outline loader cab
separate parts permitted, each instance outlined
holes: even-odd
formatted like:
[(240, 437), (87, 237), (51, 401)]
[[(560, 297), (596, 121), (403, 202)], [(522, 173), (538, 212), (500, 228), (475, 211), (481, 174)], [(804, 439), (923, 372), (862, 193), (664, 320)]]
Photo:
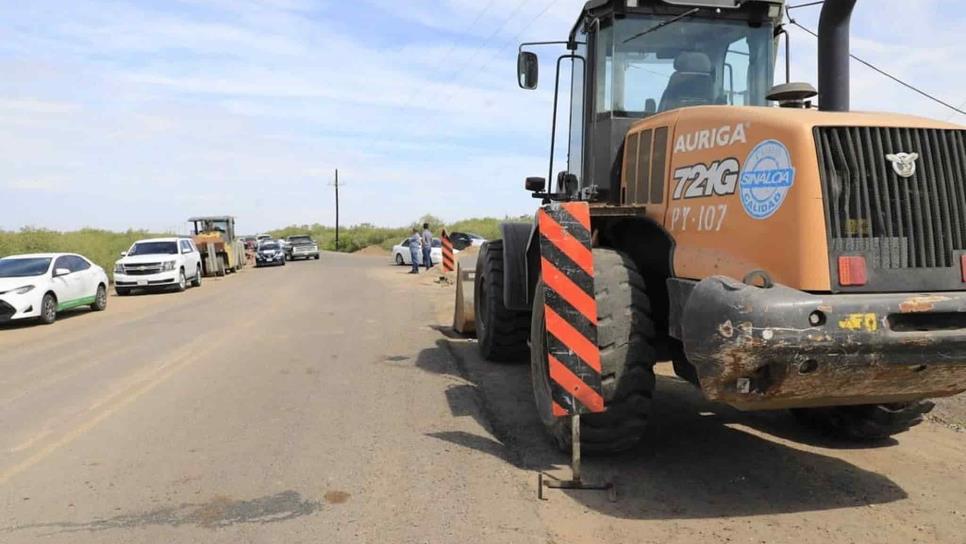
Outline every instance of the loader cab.
[[(620, 150), (629, 127), (641, 119), (680, 108), (709, 105), (768, 106), (766, 97), (773, 84), (776, 44), (783, 8), (783, 1), (695, 0), (593, 0), (585, 5), (569, 36), (565, 44), (571, 52), (558, 58), (554, 112), (569, 110), (569, 133), (566, 139), (553, 137), (551, 147), (567, 145), (567, 171), (553, 174), (553, 148), (548, 180), (555, 184), (548, 191), (582, 199), (619, 203)], [(518, 80), (522, 88), (536, 88), (537, 80), (536, 58), (530, 49), (548, 42), (521, 45)], [(667, 130), (656, 130), (652, 144), (660, 155), (670, 136)], [(570, 99), (568, 108), (563, 105), (568, 82)]]

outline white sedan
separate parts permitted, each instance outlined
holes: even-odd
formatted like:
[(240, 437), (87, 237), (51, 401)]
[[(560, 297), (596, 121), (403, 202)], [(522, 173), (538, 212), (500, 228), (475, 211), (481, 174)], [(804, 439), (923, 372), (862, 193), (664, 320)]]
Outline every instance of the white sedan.
[(86, 258), (77, 254), (52, 253), (9, 256), (0, 259), (0, 322), (36, 318), (47, 324), (54, 323), (59, 312), (89, 305), (93, 311), (103, 311), (107, 305), (108, 276), (104, 270)]
[[(392, 257), (394, 263), (401, 266), (406, 265), (411, 265), (412, 261), (408, 238), (393, 246)], [(433, 242), (433, 246), (431, 250), (431, 259), (434, 265), (438, 264), (442, 262), (442, 247), (440, 239), (434, 237)], [(422, 253), (421, 248), (417, 253), (416, 261), (418, 265), (422, 265)], [(458, 250), (454, 250), (454, 256), (460, 252)]]

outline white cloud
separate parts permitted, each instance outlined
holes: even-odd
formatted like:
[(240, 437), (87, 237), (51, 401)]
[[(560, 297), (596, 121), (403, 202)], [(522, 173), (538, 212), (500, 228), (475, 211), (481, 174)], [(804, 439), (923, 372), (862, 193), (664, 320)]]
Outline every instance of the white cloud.
[(17, 191), (31, 191), (45, 193), (61, 193), (66, 191), (67, 185), (63, 179), (56, 179), (48, 178), (46, 179), (16, 179), (5, 182), (2, 184), (4, 188)]
[[(67, 228), (90, 224), (112, 228), (135, 226), (167, 228), (192, 214), (231, 212), (239, 217), (242, 229), (255, 231), (290, 223), (333, 222), (330, 174), (337, 166), (346, 184), (342, 211), (344, 221), (403, 224), (427, 212), (449, 218), (528, 213), (535, 204), (521, 188), (524, 176), (545, 173), (552, 80), (545, 77), (540, 92), (519, 92), (514, 81), (516, 39), (561, 39), (569, 30), (583, 0), (495, 0), (490, 4), (476, 0), (367, 0), (363, 3), (299, 0), (184, 0), (151, 4), (47, 0), (0, 7), (0, 19), (8, 21), (0, 55), (0, 149), (9, 160), (0, 162), (0, 181), (0, 204), (45, 191), (45, 206), (4, 206), (0, 228), (15, 228), (27, 223)], [(854, 51), (951, 100), (964, 100), (965, 48), (957, 34), (964, 14), (948, 0), (927, 0), (910, 11), (906, 1), (859, 2), (854, 28)], [(853, 105), (858, 109), (894, 110), (945, 118), (947, 111), (859, 66), (854, 66)], [(794, 78), (815, 83), (815, 40), (794, 30)], [(817, 10), (805, 10), (797, 15), (814, 29)]]

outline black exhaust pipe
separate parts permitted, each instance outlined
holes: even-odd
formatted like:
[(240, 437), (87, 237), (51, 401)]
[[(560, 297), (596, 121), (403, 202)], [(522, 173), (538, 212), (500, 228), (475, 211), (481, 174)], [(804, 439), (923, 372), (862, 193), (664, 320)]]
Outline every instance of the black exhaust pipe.
[(857, 0), (825, 0), (821, 13), (819, 26), (818, 55), (819, 109), (823, 111), (849, 111), (850, 107), (850, 19)]

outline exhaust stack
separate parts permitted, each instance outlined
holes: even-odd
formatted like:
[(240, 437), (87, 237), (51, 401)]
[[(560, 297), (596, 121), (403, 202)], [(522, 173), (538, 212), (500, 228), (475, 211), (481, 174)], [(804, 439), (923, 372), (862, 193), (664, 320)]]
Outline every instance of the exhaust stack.
[(822, 8), (819, 26), (818, 55), (819, 109), (823, 111), (835, 111), (844, 112), (850, 110), (850, 19), (857, 0), (826, 0)]

